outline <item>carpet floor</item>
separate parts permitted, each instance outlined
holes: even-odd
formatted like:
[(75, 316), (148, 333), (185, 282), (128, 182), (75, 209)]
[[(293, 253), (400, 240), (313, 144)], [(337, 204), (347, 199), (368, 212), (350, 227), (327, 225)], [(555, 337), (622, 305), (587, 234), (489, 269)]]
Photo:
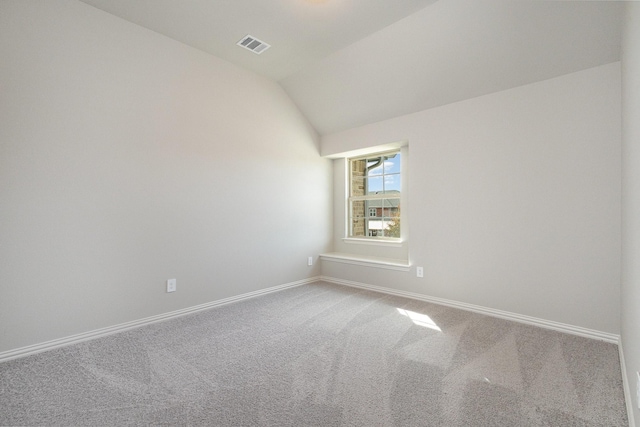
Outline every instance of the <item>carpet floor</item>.
[(0, 425), (32, 425), (115, 426), (140, 425), (279, 426), (628, 426), (617, 346), (610, 344), (415, 300), (324, 283), (317, 283), (293, 288), (0, 364)]

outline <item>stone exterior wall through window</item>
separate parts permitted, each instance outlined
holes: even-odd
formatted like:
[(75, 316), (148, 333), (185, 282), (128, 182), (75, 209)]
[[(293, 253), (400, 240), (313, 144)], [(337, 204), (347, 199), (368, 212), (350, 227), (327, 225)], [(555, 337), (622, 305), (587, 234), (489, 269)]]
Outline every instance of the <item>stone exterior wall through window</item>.
[[(351, 179), (350, 186), (351, 196), (364, 196), (366, 189), (365, 181), (367, 162), (365, 158), (361, 160), (356, 160), (351, 162)], [(351, 237), (359, 237), (366, 236), (365, 201), (361, 200), (362, 201), (354, 201), (352, 207), (351, 232)]]

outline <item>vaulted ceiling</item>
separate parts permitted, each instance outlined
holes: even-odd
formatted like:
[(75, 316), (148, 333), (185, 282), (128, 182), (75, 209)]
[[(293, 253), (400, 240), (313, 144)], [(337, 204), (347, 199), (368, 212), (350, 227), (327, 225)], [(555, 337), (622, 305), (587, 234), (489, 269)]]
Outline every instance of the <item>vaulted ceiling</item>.
[[(358, 126), (546, 79), (619, 60), (623, 1), (467, 0), (90, 0), (81, 0), (103, 10), (278, 81), (320, 134), (328, 134)], [(235, 44), (248, 33), (273, 46), (259, 56)]]

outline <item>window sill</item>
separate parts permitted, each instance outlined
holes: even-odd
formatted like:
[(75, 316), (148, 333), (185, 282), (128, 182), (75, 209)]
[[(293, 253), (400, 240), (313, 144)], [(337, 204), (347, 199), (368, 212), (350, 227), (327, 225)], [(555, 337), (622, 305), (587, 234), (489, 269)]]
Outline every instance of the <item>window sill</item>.
[(332, 262), (336, 262), (364, 266), (387, 269), (401, 271), (409, 271), (411, 265), (408, 260), (395, 259), (378, 257), (366, 256), (334, 252), (330, 253), (320, 254), (320, 259)]
[(393, 247), (402, 247), (403, 241), (401, 240), (393, 240), (371, 239), (347, 238), (342, 238), (343, 242), (349, 244), (356, 244), (371, 245)]

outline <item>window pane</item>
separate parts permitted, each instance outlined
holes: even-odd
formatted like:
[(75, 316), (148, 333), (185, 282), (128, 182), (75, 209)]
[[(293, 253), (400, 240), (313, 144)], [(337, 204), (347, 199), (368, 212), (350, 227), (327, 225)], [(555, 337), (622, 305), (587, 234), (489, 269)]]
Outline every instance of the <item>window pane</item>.
[(386, 225), (386, 227), (384, 231), (385, 233), (385, 237), (398, 238), (402, 237), (401, 236), (400, 223), (400, 219), (398, 218), (394, 220), (389, 220), (385, 221)]
[(401, 158), (401, 154), (399, 153), (395, 155), (395, 156), (387, 158), (384, 162), (384, 174), (398, 173), (398, 174), (402, 171), (400, 170)]
[(385, 193), (394, 192), (401, 192), (401, 177), (398, 173), (393, 175), (384, 175), (384, 189)]
[(365, 194), (366, 182), (366, 160), (355, 160), (350, 162), (351, 164), (351, 173), (350, 192), (352, 196), (359, 196)]
[(384, 221), (380, 219), (370, 219), (367, 221), (368, 235), (371, 237), (380, 237), (384, 235)]
[(358, 200), (360, 201), (355, 201), (351, 202), (351, 216), (355, 218), (361, 218), (365, 216), (365, 213), (366, 201)]
[(399, 211), (400, 199), (401, 198), (397, 198), (393, 197), (395, 198), (387, 198), (380, 201), (377, 201), (378, 205), (384, 207), (385, 215), (385, 216), (389, 216), (391, 215), (386, 215), (386, 212), (395, 212)]
[(400, 210), (400, 199), (385, 199), (384, 202), (383, 216), (383, 220), (385, 223), (385, 237), (401, 238)]
[(366, 236), (366, 222), (365, 215), (366, 205), (366, 201), (352, 201), (350, 204), (350, 237), (362, 237)]
[(367, 178), (360, 176), (352, 176), (350, 187), (350, 196), (360, 196), (365, 195), (366, 182)]
[(380, 193), (384, 191), (384, 177), (382, 176), (376, 176), (372, 177), (367, 178), (367, 194), (371, 195), (372, 194)]
[(351, 236), (349, 237), (362, 237), (366, 236), (365, 232), (366, 226), (365, 222), (365, 218), (352, 218), (351, 221)]
[[(348, 233), (350, 237), (365, 238), (369, 237), (376, 238), (386, 237), (393, 238), (400, 238), (400, 194), (401, 190), (400, 153), (374, 155), (364, 159), (349, 160), (349, 192)], [(373, 200), (352, 200), (360, 196), (379, 197)]]
[(351, 161), (352, 171), (353, 174), (358, 175), (364, 176), (366, 171), (366, 163), (367, 163), (365, 159), (361, 159), (359, 160), (353, 160)]
[(367, 211), (371, 213), (375, 211), (375, 215), (368, 215), (371, 216), (377, 217), (381, 216), (382, 212), (382, 201), (380, 200), (368, 200), (367, 199), (366, 204)]
[(367, 168), (368, 172), (367, 175), (370, 176), (380, 175), (383, 174), (383, 162), (381, 157), (373, 157), (375, 158), (371, 158), (367, 159)]

